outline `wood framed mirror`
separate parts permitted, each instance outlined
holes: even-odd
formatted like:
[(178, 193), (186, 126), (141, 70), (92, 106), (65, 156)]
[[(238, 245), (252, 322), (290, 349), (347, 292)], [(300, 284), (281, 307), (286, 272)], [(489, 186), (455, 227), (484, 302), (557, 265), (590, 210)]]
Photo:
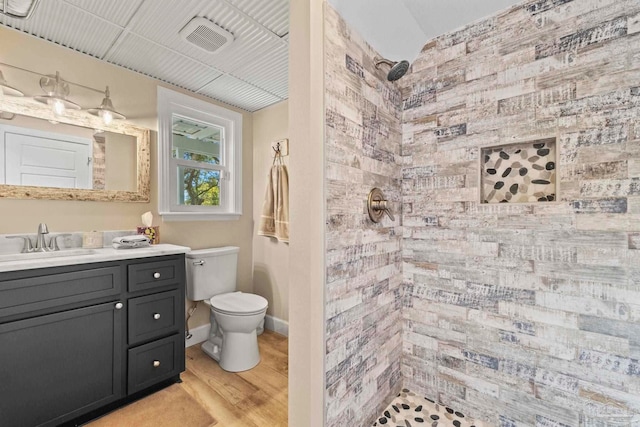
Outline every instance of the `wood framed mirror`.
[(94, 201), (150, 202), (150, 133), (148, 129), (141, 128), (124, 121), (114, 121), (107, 127), (100, 118), (89, 115), (86, 111), (66, 111), (65, 116), (55, 116), (50, 108), (31, 99), (5, 96), (0, 102), (0, 198)]

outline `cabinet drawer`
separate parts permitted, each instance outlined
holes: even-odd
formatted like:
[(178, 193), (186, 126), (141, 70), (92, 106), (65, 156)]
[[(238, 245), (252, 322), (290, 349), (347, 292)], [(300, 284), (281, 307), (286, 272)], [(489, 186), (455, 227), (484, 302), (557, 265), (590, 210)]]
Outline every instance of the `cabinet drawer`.
[(179, 321), (176, 310), (182, 303), (177, 290), (129, 299), (128, 316), (128, 341), (130, 345), (135, 344), (171, 334), (179, 331)]
[(135, 292), (173, 285), (177, 287), (184, 275), (184, 260), (180, 258), (174, 258), (161, 261), (128, 265), (128, 292)]
[(0, 318), (64, 305), (79, 302), (105, 297), (119, 295), (121, 291), (121, 271), (119, 266), (113, 266), (37, 276), (24, 277), (10, 280), (0, 280)]
[(177, 375), (184, 370), (184, 338), (180, 333), (176, 335), (149, 343), (129, 350), (128, 355), (128, 393), (131, 394)]

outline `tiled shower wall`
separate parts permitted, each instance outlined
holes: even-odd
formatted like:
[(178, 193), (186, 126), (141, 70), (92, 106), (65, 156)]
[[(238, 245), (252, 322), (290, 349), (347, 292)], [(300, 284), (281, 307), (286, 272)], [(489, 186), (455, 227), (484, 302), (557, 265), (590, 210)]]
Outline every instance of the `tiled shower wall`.
[[(535, 0), (429, 42), (413, 65), (412, 73), (401, 80), (403, 87), (403, 267), (405, 286), (402, 372), (405, 386), (497, 426), (572, 426), (639, 425), (640, 393), (640, 0)], [(557, 173), (559, 184), (558, 201), (527, 204), (480, 204), (480, 147), (556, 137), (559, 154)]]
[[(402, 354), (401, 290), (402, 286), (400, 209), (401, 205), (401, 161), (400, 157), (402, 104), (400, 91), (386, 80), (386, 71), (376, 71), (373, 60), (376, 54), (359, 36), (351, 32), (335, 11), (327, 5), (325, 22), (326, 122), (325, 133), (327, 214), (326, 237), (327, 264), (326, 315), (326, 381), (327, 427), (371, 425), (373, 420), (401, 387), (400, 363)], [(371, 223), (366, 212), (366, 196), (373, 187), (380, 187), (390, 201), (396, 221), (386, 218), (379, 224)]]

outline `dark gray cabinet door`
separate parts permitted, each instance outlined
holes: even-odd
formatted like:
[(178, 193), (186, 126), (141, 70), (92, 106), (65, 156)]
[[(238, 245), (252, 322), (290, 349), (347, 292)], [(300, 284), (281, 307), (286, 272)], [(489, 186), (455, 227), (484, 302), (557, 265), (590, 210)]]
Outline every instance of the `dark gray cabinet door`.
[(102, 304), (0, 325), (0, 426), (9, 427), (54, 426), (123, 397), (122, 326), (124, 309), (115, 309), (115, 303)]

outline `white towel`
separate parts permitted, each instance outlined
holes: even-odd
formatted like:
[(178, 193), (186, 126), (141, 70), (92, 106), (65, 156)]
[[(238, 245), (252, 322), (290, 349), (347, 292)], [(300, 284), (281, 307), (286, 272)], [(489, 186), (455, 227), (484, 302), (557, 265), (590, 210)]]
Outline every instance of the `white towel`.
[(113, 247), (117, 249), (130, 249), (150, 246), (150, 239), (143, 235), (131, 235), (127, 236), (119, 237), (113, 239), (112, 242)]
[(276, 164), (271, 167), (264, 201), (262, 213), (259, 224), (258, 235), (277, 238), (281, 242), (289, 243), (289, 193), (288, 172), (286, 166), (282, 164)]

